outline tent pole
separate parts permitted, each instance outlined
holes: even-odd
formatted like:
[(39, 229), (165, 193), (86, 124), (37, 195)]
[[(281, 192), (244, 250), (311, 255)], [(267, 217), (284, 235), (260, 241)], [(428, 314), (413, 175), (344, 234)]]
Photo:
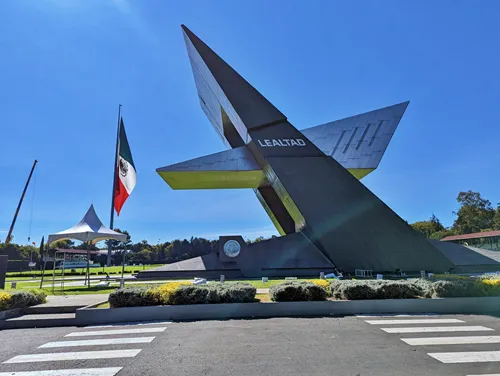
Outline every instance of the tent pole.
[(124, 268), (125, 264), (126, 250), (124, 250), (122, 260), (121, 282), (120, 287), (124, 287)]
[[(52, 286), (52, 293), (54, 294), (55, 275), (55, 270), (56, 260), (57, 252), (58, 251), (54, 250), (53, 265), (53, 269)], [(64, 267), (64, 260), (63, 262), (63, 269)]]
[[(61, 274), (61, 290), (64, 291), (64, 281), (65, 271), (65, 267), (63, 267)], [(66, 259), (66, 252), (63, 252), (63, 258), (65, 262)]]
[[(42, 289), (44, 277), (45, 269), (46, 271), (46, 266), (48, 255), (48, 250), (44, 253), (46, 254), (44, 258), (42, 259), (44, 260), (40, 284), (40, 289)], [(43, 258), (43, 255), (42, 256)]]
[(87, 280), (88, 288), (90, 288), (90, 276), (89, 272), (90, 258), (90, 242), (87, 242)]
[(42, 272), (40, 284), (40, 287), (38, 288), (42, 289), (44, 277), (44, 275), (46, 267), (46, 259), (44, 259), (43, 267)]

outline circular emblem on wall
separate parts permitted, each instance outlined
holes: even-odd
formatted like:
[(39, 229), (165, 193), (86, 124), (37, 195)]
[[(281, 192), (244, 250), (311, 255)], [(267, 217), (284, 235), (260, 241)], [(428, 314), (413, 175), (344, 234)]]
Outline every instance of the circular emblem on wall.
[(122, 177), (126, 177), (126, 176), (128, 172), (128, 162), (125, 160), (121, 158), (120, 157), (119, 164), (120, 173)]
[(229, 257), (235, 257), (239, 255), (241, 248), (240, 243), (235, 240), (229, 240), (224, 244), (223, 248), (224, 254), (228, 256)]

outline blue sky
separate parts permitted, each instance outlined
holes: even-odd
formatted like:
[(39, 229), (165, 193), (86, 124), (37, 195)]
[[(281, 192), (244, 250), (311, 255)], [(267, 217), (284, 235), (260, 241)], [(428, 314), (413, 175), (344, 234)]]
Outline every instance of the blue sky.
[[(214, 237), (236, 233), (252, 238), (274, 234), (274, 228), (251, 190), (205, 191), (172, 191), (155, 172), (156, 168), (223, 150), (223, 145), (200, 108), (180, 27), (184, 23), (288, 116), (289, 121), (300, 129), (409, 100), (410, 105), (378, 169), (362, 182), (408, 222), (427, 219), (434, 212), (445, 225), (452, 225), (457, 192), (470, 189), (478, 191), (494, 203), (500, 202), (499, 146), (500, 48), (499, 1), (287, 1), (187, 1), (135, 0), (0, 0), (0, 109), (0, 239), (4, 239), (34, 158), (40, 161), (14, 231), (15, 242), (26, 243), (29, 233), (38, 243), (42, 235), (60, 231), (78, 222), (92, 202), (104, 223), (109, 217), (117, 105), (122, 104), (125, 124), (138, 175), (137, 186), (114, 224), (131, 232), (133, 242), (145, 239), (153, 243), (192, 236)], [(35, 190), (31, 228), (30, 223), (33, 186)]]

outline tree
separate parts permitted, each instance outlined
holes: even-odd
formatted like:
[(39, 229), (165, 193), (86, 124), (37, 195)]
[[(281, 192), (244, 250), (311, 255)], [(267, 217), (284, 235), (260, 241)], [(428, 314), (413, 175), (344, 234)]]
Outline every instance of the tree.
[(496, 208), (495, 214), (493, 218), (493, 229), (496, 230), (500, 230), (500, 203), (497, 204), (497, 210)]
[(480, 193), (469, 191), (465, 192), (460, 192), (457, 197), (457, 202), (461, 205), (458, 211), (452, 214), (458, 215), (452, 227), (454, 231), (460, 234), (465, 234), (479, 232), (493, 227), (493, 220), (495, 215), (495, 211), (492, 207), (490, 201), (481, 197)]
[(126, 250), (130, 248), (132, 244), (130, 235), (129, 235), (128, 231), (124, 230), (120, 230), (119, 228), (115, 228), (114, 231), (122, 234), (126, 234), (127, 238), (125, 242), (121, 242), (114, 240), (108, 240), (108, 242), (111, 242), (112, 248), (114, 250)]
[(74, 247), (74, 241), (73, 241), (69, 239), (62, 239), (64, 240), (59, 240), (50, 244), (50, 248), (52, 249), (56, 248), (65, 249), (70, 249)]
[(453, 230), (447, 229), (443, 229), (445, 230), (435, 232), (431, 234), (430, 234), (429, 238), (431, 239), (440, 240), (445, 237), (453, 235), (455, 235), (455, 233)]
[(429, 220), (425, 221), (419, 221), (412, 224), (410, 225), (414, 228), (413, 229), (419, 232), (424, 236), (428, 238), (433, 234), (439, 232), (446, 230), (439, 220), (433, 213), (431, 217)]

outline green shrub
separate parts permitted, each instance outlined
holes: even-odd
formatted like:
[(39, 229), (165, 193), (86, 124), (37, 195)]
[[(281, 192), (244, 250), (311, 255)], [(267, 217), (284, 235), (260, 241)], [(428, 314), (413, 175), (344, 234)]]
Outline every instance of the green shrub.
[(409, 281), (388, 281), (385, 283), (381, 283), (376, 290), (378, 299), (406, 299), (417, 298), (422, 296), (422, 290), (420, 289), (414, 284), (409, 283)]
[(422, 297), (431, 295), (431, 283), (424, 280), (413, 280), (409, 281), (403, 280), (399, 281), (381, 280), (334, 280), (330, 285), (330, 290), (333, 297), (337, 299), (350, 300), (383, 299), (401, 299)]
[(255, 301), (256, 289), (255, 287), (249, 284), (245, 283), (229, 283), (214, 283), (205, 286), (210, 290), (209, 294), (209, 298), (214, 300), (214, 302), (227, 303), (247, 303)]
[(425, 279), (414, 279), (409, 281), (405, 280), (398, 281), (380, 280), (334, 280), (330, 285), (330, 289), (333, 297), (337, 299), (353, 300), (368, 299), (400, 299), (417, 298), (421, 297), (426, 298), (464, 297), (485, 296), (500, 296), (500, 283), (497, 284), (495, 280), (486, 279), (482, 280), (466, 279), (442, 280), (433, 282)]
[(453, 281), (437, 281), (432, 284), (432, 296), (444, 298), (445, 297), (464, 297), (483, 296), (487, 296), (488, 294), (486, 287), (480, 282), (472, 281), (455, 280)]
[(269, 293), (271, 300), (279, 302), (290, 301), (317, 301), (326, 300), (328, 293), (324, 288), (316, 284), (309, 282), (303, 282), (292, 281), (288, 282), (285, 282), (272, 286)]
[(254, 286), (244, 283), (211, 283), (213, 284), (201, 285), (193, 285), (181, 286), (172, 293), (171, 300), (172, 304), (178, 305), (181, 304), (206, 304), (229, 303), (246, 303), (255, 301), (256, 289)]
[(348, 281), (350, 282), (342, 285), (338, 288), (338, 292), (334, 295), (340, 299), (351, 300), (379, 299), (377, 292), (378, 285), (377, 281)]
[[(203, 286), (197, 285), (184, 285), (186, 286), (181, 286), (172, 293), (171, 300), (172, 304), (177, 305), (199, 304), (203, 304), (208, 303), (208, 297), (209, 289)], [(214, 292), (215, 296), (211, 296), (211, 302), (216, 304), (216, 295)]]
[(409, 281), (409, 284), (413, 285), (415, 287), (419, 290), (419, 296), (422, 297), (427, 298), (431, 298), (433, 293), (432, 288), (432, 282), (426, 279), (418, 278)]
[(10, 304), (9, 309), (18, 308), (23, 308), (44, 303), (46, 302), (46, 295), (43, 291), (33, 290), (27, 291), (18, 291), (11, 293), (11, 300)]
[(144, 306), (161, 305), (162, 303), (160, 299), (159, 300), (159, 295), (154, 293), (154, 289), (143, 287), (124, 287), (126, 288), (119, 289), (115, 291), (110, 294), (108, 299), (111, 308), (125, 307)]

